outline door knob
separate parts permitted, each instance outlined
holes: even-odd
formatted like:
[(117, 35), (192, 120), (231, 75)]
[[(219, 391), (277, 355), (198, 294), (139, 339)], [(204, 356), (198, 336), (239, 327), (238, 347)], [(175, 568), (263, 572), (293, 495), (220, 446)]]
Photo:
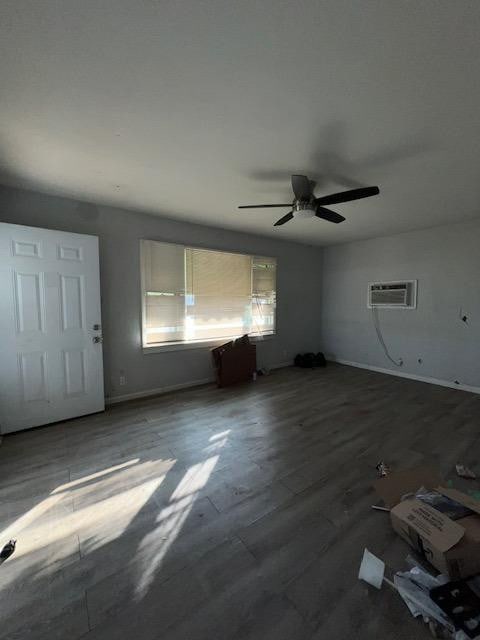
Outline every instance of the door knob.
[(103, 341), (103, 337), (101, 336), (94, 336), (92, 339), (94, 343), (102, 343)]

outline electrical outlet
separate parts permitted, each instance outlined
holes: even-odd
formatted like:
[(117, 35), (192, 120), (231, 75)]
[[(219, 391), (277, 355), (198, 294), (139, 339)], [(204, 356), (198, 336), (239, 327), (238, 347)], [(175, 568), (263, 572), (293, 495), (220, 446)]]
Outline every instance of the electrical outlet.
[(120, 386), (124, 386), (126, 383), (126, 379), (125, 375), (121, 375), (120, 374), (119, 381)]

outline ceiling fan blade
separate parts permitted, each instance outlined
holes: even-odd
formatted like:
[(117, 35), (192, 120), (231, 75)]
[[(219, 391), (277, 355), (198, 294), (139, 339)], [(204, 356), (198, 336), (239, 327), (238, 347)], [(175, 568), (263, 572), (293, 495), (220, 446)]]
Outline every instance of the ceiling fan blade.
[(294, 211), (291, 211), (276, 222), (275, 221), (274, 226), (279, 226), (284, 224), (290, 220), (294, 217), (293, 212)]
[(242, 205), (237, 207), (240, 209), (261, 208), (275, 208), (279, 207), (282, 208), (286, 207), (290, 207), (293, 205), (290, 203), (286, 204), (271, 204), (249, 205)]
[(378, 186), (372, 186), (374, 187), (369, 187), (354, 189), (318, 198), (314, 201), (316, 205), (325, 205), (336, 204), (355, 200), (377, 195), (380, 193)]
[(312, 191), (312, 186), (309, 179), (303, 175), (291, 175), (292, 188), (296, 199), (303, 201), (307, 201), (311, 200), (313, 194)]
[(318, 217), (333, 223), (339, 223), (344, 222), (345, 218), (339, 214), (335, 212), (320, 206), (317, 206), (315, 215)]

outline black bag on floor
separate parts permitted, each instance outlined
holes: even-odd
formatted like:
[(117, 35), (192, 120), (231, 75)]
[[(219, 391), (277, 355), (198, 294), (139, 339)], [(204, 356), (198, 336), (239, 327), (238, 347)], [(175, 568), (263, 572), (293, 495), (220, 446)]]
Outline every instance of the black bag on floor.
[(295, 357), (294, 362), (295, 366), (304, 368), (326, 367), (326, 361), (323, 353), (320, 352), (316, 354), (312, 353), (299, 354)]
[(320, 367), (325, 367), (327, 363), (323, 353), (322, 352), (318, 352), (315, 357), (315, 365), (313, 366)]

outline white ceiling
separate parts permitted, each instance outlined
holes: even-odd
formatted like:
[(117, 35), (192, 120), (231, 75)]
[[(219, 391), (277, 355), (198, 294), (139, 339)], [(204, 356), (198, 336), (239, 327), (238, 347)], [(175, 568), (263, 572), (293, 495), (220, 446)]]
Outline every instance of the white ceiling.
[[(0, 12), (0, 182), (227, 228), (244, 230), (321, 245), (383, 235), (480, 216), (480, 2), (476, 0), (207, 0), (2, 0)], [(304, 173), (317, 181), (317, 195), (361, 185), (379, 184), (381, 196), (332, 208), (348, 217), (340, 226), (317, 220), (296, 220), (276, 229), (271, 225), (288, 210), (236, 211), (237, 204), (291, 201), (290, 173)]]

